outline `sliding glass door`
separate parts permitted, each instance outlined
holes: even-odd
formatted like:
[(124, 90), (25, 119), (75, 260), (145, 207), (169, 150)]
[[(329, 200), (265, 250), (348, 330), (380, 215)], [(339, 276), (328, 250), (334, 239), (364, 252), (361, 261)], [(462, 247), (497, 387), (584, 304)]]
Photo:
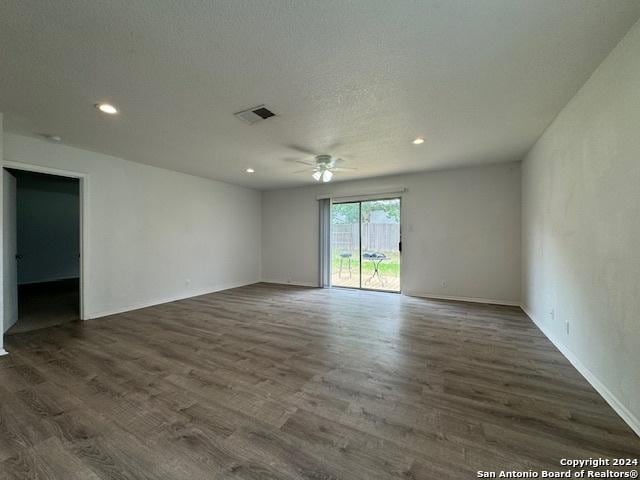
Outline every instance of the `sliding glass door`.
[(400, 198), (386, 199), (332, 204), (331, 216), (331, 270), (333, 286), (400, 292)]

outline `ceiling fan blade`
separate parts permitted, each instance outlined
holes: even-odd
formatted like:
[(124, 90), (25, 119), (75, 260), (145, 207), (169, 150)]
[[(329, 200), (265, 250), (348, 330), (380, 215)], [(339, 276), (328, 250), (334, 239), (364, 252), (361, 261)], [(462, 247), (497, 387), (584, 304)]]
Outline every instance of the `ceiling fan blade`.
[(318, 171), (318, 169), (316, 168), (305, 168), (307, 169), (303, 169), (292, 172), (294, 174), (310, 172)]
[(336, 171), (353, 171), (357, 170), (357, 168), (345, 167), (332, 167), (331, 170)]
[(298, 145), (294, 144), (290, 144), (292, 145), (288, 145), (288, 148), (292, 149), (301, 153), (308, 155), (316, 156), (318, 154), (317, 153), (310, 149), (303, 146)]
[(315, 167), (316, 165), (315, 163), (302, 160), (292, 160), (297, 163), (302, 164), (309, 166)]

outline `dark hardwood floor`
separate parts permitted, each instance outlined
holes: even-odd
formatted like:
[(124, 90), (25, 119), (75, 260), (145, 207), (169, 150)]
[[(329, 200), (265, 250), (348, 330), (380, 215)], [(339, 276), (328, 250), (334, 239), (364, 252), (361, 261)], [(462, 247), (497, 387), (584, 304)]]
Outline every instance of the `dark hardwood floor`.
[(86, 322), (78, 322), (6, 338), (7, 357), (0, 358), (0, 478), (121, 479), (411, 479), (476, 478), (476, 470), (536, 469), (567, 470), (559, 465), (560, 458), (640, 457), (640, 440), (518, 308), (428, 300), (375, 292), (313, 289), (257, 284)]

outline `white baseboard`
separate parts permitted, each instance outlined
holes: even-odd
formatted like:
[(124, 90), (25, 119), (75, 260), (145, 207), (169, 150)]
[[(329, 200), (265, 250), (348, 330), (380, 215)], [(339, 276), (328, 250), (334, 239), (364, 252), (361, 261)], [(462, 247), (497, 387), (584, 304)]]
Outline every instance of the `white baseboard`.
[(519, 302), (504, 300), (491, 299), (475, 297), (449, 296), (426, 293), (409, 291), (402, 291), (403, 294), (410, 296), (439, 300), (444, 300), (459, 301), (476, 303), (511, 306), (520, 306)]
[(267, 283), (285, 285), (295, 286), (310, 287), (319, 288), (318, 284), (317, 283), (307, 282), (289, 281), (275, 280), (270, 280), (264, 279), (260, 281), (262, 282), (260, 283)]
[(7, 355), (10, 353), (8, 352), (2, 348), (0, 348), (0, 357), (3, 356)]
[(640, 421), (609, 389), (601, 380), (597, 378), (567, 346), (554, 334), (540, 322), (539, 322), (525, 304), (521, 304), (520, 307), (534, 323), (578, 371), (593, 387), (614, 410), (631, 428), (640, 437)]
[(111, 309), (107, 309), (97, 312), (91, 312), (86, 315), (86, 320), (91, 320), (101, 318), (107, 316), (118, 314), (171, 302), (199, 296), (248, 285), (257, 283), (256, 279), (250, 281), (225, 284), (214, 287), (207, 288), (185, 294), (162, 298), (152, 300), (129, 305), (125, 307), (118, 307)]

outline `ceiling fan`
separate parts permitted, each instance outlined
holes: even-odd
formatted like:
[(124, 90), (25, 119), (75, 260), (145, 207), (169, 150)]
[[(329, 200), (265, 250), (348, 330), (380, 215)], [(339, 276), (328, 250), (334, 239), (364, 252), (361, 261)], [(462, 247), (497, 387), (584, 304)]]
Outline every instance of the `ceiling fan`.
[(339, 166), (344, 163), (344, 160), (335, 158), (330, 155), (324, 154), (316, 155), (313, 162), (301, 160), (293, 160), (297, 163), (301, 163), (310, 167), (295, 172), (293, 173), (313, 172), (312, 176), (316, 181), (325, 183), (332, 180), (334, 172), (341, 171), (348, 171), (355, 170), (354, 168), (350, 168)]

